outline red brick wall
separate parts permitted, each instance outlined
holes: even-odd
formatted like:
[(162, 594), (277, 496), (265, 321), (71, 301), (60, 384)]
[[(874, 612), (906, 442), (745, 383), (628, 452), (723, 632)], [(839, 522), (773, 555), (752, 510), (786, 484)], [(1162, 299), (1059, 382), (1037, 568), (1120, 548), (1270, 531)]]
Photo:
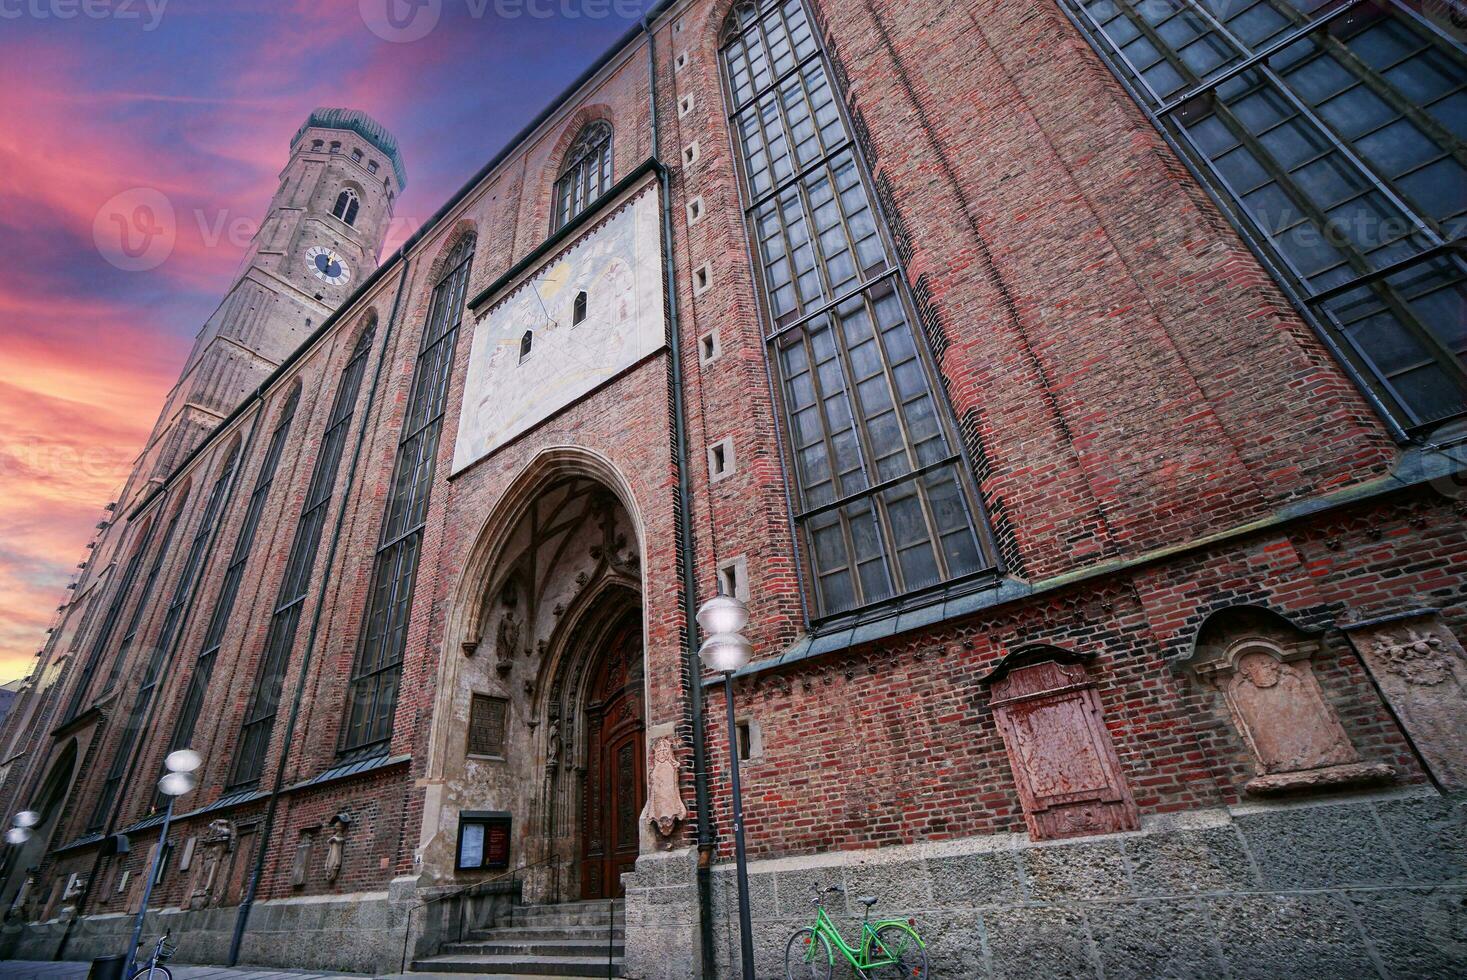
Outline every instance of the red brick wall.
[[(1262, 603), (1312, 628), (1413, 603), (1431, 604), (1462, 630), (1462, 514), (1424, 492), (1342, 510), (1160, 560), (1142, 556), (1276, 515), (1281, 506), (1382, 475), (1398, 455), (1384, 427), (1056, 6), (1006, 0), (983, 6), (883, 0), (825, 0), (817, 5), (850, 112), (1011, 574), (1044, 587), (1042, 594), (881, 645), (838, 653), (740, 686), (740, 706), (765, 728), (766, 759), (747, 769), (750, 843), (761, 854), (881, 844), (1021, 829), (1017, 798), (979, 678), (1006, 649), (1038, 640), (1088, 652), (1119, 756), (1143, 814), (1234, 802), (1251, 763), (1216, 700), (1171, 666), (1208, 613), (1229, 603)], [(478, 234), (469, 292), (475, 295), (546, 239), (552, 183), (563, 151), (587, 118), (611, 120), (618, 176), (651, 153), (645, 48), (626, 51), (415, 246), (395, 326), (396, 269), (297, 368), (304, 392), (194, 742), (208, 759), (193, 807), (221, 794), (330, 400), (367, 305), (380, 320), (337, 488), (339, 500), (359, 430), (366, 431), (284, 778), (287, 786), (332, 766), (414, 359), (439, 261), (459, 233)], [(759, 316), (727, 127), (716, 40), (727, 2), (690, 2), (656, 31), (660, 154), (669, 164), (698, 589), (710, 594), (719, 561), (744, 555), (753, 589), (751, 636), (762, 656), (775, 656), (805, 628)], [(688, 724), (673, 462), (668, 355), (653, 357), (452, 480), (448, 479), (473, 327), (466, 315), (458, 346), (414, 601), (391, 754), (412, 754), (412, 763), (284, 798), (263, 896), (285, 896), (297, 834), (342, 809), (359, 814), (342, 880), (305, 891), (382, 888), (392, 876), (413, 873), (440, 665), (464, 637), (451, 635), (459, 578), (488, 516), (537, 452), (569, 444), (601, 454), (626, 478), (641, 525), (652, 723)], [(272, 392), (183, 635), (120, 826), (142, 816), (284, 390)], [(1316, 663), (1321, 682), (1361, 755), (1397, 766), (1405, 783), (1422, 779), (1412, 756), (1340, 637), (1328, 636)], [(317, 562), (264, 772), (274, 774), (326, 567)], [(113, 722), (91, 749), (57, 844), (75, 838), (117, 743)], [(155, 636), (185, 550), (179, 545), (165, 566), (142, 637)], [(715, 793), (723, 792), (721, 688), (708, 701)], [(737, 472), (710, 486), (705, 449), (732, 436)], [(1051, 580), (1113, 561), (1137, 566), (1061, 587)], [(718, 328), (723, 355), (701, 367), (697, 338)], [(711, 262), (713, 288), (693, 296), (692, 270)], [(137, 678), (133, 667), (109, 715), (128, 710)], [(55, 874), (92, 863), (86, 852), (53, 862)], [(371, 412), (365, 407), (379, 355), (386, 358)], [(689, 226), (684, 207), (698, 196), (706, 216)], [(680, 151), (696, 139), (701, 159), (684, 168)]]

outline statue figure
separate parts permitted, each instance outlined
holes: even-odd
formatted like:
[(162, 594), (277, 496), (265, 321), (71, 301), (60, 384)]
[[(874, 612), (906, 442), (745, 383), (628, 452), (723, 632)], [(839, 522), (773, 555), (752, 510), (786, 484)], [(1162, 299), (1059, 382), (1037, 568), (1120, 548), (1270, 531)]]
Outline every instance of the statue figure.
[(673, 739), (668, 736), (662, 736), (653, 743), (653, 757), (649, 774), (647, 803), (642, 816), (664, 838), (670, 837), (679, 823), (688, 819), (688, 810), (681, 796), (679, 785), (680, 767), (674, 751)]
[(505, 611), (499, 623), (496, 647), (496, 669), (500, 675), (507, 675), (512, 668), (514, 660), (522, 647), (522, 627), (512, 607)]
[(558, 720), (552, 720), (547, 733), (547, 768), (552, 768), (558, 765), (560, 759), (561, 745), (560, 724)]
[(334, 884), (342, 870), (346, 832), (350, 824), (350, 817), (344, 813), (338, 813), (331, 821), (330, 828), (332, 832), (327, 841), (327, 852), (324, 865), (327, 881)]

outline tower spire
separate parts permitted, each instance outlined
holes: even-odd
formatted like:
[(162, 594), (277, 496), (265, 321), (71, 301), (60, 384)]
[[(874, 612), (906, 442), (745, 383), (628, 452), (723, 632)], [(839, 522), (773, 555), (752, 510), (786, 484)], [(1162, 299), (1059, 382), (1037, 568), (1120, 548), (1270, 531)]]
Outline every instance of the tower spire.
[(398, 195), (405, 185), (406, 172), (395, 136), (368, 114), (355, 109), (320, 107), (311, 112), (290, 141), (290, 152), (268, 209), (246, 251), (233, 284), (198, 335), (177, 384), (172, 389), (129, 483), (124, 500), (134, 500), (168, 475), (177, 464), (327, 318), (377, 264)]

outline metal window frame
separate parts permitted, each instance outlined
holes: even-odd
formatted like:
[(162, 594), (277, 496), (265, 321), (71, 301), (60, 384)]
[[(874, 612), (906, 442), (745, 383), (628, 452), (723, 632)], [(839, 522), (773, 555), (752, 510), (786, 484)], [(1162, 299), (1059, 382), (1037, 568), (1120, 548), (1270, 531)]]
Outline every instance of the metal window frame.
[(295, 414), (300, 388), (293, 390), (273, 432), (245, 510), (245, 516), (239, 532), (206, 630), (202, 647), (196, 658), (168, 747), (169, 751), (186, 747), (192, 739), (212, 675), (215, 660), (228, 624), (253, 544)]
[[(1315, 13), (1294, 30), (1253, 52), (1196, 0), (1173, 0), (1205, 18), (1218, 36), (1235, 47), (1242, 61), (1168, 99), (1161, 99), (1080, 0), (1055, 0), (1057, 6), (1106, 66), (1280, 288), (1292, 306), (1325, 345), (1398, 442), (1411, 442), (1418, 434), (1460, 418), (1460, 414), (1421, 422), (1356, 346), (1326, 301), (1447, 255), (1466, 273), (1467, 239), (1444, 240), (1431, 221), (1404, 200), (1265, 63), (1269, 57), (1323, 29), (1340, 16), (1361, 6), (1364, 0), (1348, 0)], [(1371, 270), (1327, 290), (1313, 291), (1244, 208), (1238, 191), (1221, 175), (1175, 116), (1186, 104), (1210, 95), (1221, 85), (1250, 70), (1259, 70), (1272, 89), (1282, 96), (1352, 168), (1429, 239), (1430, 244), (1416, 254), (1384, 268)], [(1426, 29), (1430, 26), (1397, 0), (1382, 0), (1388, 10)], [(1450, 375), (1464, 372), (1453, 356), (1435, 359)], [(1421, 333), (1411, 316), (1400, 321), (1414, 337)], [(1435, 337), (1427, 343), (1427, 351), (1443, 352)], [(1446, 44), (1456, 43), (1436, 28), (1429, 27)], [(1379, 290), (1372, 290), (1383, 303), (1392, 301)], [(1127, 0), (1119, 0), (1117, 7), (1135, 5)]]
[[(754, 291), (763, 324), (766, 377), (781, 445), (780, 461), (796, 570), (802, 582), (801, 609), (812, 630), (874, 608), (899, 605), (917, 595), (961, 587), (983, 578), (998, 579), (1004, 569), (956, 416), (910, 294), (905, 268), (891, 235), (889, 222), (853, 125), (839, 79), (831, 63), (828, 41), (809, 3), (799, 0), (815, 49), (803, 57), (796, 53), (791, 36), (792, 66), (778, 73), (769, 57), (770, 79), (763, 87), (752, 87), (748, 98), (736, 103), (728, 53), (731, 43), (760, 28), (772, 14), (790, 32), (781, 8), (790, 0), (764, 0), (756, 5), (756, 18), (738, 29), (721, 33), (719, 41), (719, 75), (732, 158), (736, 169)], [(834, 612), (811, 604), (822, 602), (804, 510), (796, 511), (792, 419), (786, 401), (776, 348), (793, 330), (806, 328), (819, 315), (835, 316), (840, 304), (877, 289), (888, 279), (901, 307), (934, 408), (934, 415), (951, 452), (940, 462), (917, 467), (891, 481), (868, 479), (868, 488), (842, 498), (845, 505), (869, 497), (882, 551), (881, 559), (892, 588), (891, 594), (871, 601), (863, 597), (857, 553), (846, 529), (847, 569), (855, 604)], [(834, 180), (834, 161), (848, 151), (883, 249), (884, 267), (874, 271), (861, 269), (856, 238), (847, 234), (852, 267), (857, 269), (858, 284), (808, 310), (802, 304), (798, 318), (780, 326), (770, 307), (757, 229), (749, 221), (756, 208), (794, 187), (803, 195), (803, 176), (826, 167), (843, 228), (849, 220)], [(793, 130), (787, 127), (792, 173), (765, 192), (753, 197), (737, 118), (797, 73), (817, 62), (821, 65), (846, 138), (823, 151), (814, 162), (800, 167), (794, 151)], [(944, 465), (951, 465), (973, 537), (980, 568), (915, 589), (903, 587), (899, 552), (885, 517), (882, 490), (906, 482), (915, 482), (938, 569), (946, 571), (941, 532), (933, 521), (921, 476)], [(822, 263), (812, 210), (806, 204), (804, 212), (811, 225), (810, 245), (818, 266)], [(849, 385), (846, 392), (857, 438), (863, 438), (860, 423), (853, 420), (860, 403)], [(889, 370), (879, 324), (873, 318), (872, 329), (878, 344), (882, 344), (883, 369)], [(891, 387), (893, 407), (906, 433), (899, 394)], [(784, 252), (791, 265), (791, 287), (797, 290), (792, 249)], [(876, 463), (864, 445), (860, 447), (863, 467)], [(818, 139), (813, 107), (809, 117)], [(781, 218), (781, 236), (789, 229)], [(766, 56), (773, 53), (761, 39)], [(916, 445), (903, 443), (910, 454)], [(830, 329), (839, 334), (838, 321)], [(822, 431), (829, 436), (822, 416)]]
[[(349, 678), (343, 719), (338, 736), (338, 756), (361, 757), (384, 751), (392, 738), (390, 721), (386, 732), (372, 737), (384, 692), (383, 677), (400, 671), (411, 614), (411, 598), (421, 561), (423, 537), (454, 358), (468, 298), (467, 289), (478, 239), (472, 232), (461, 237), (445, 254), (444, 268), (435, 284), (409, 389), (402, 429), (399, 435), (378, 544), (374, 557), (362, 624)], [(354, 726), (361, 691), (370, 686), (371, 694), (362, 721), (362, 739), (356, 736)], [(395, 715), (398, 688), (394, 685), (387, 716)], [(381, 632), (374, 632), (372, 620), (381, 614)], [(411, 568), (404, 574), (403, 555), (411, 555)], [(405, 478), (406, 493), (399, 497), (395, 490)], [(421, 420), (414, 420), (413, 413), (419, 405), (424, 409)], [(397, 629), (402, 632), (402, 644), (390, 639)], [(416, 440), (417, 444), (410, 461), (406, 453)], [(400, 606), (401, 623), (394, 621)], [(389, 586), (382, 599), (383, 584)]]

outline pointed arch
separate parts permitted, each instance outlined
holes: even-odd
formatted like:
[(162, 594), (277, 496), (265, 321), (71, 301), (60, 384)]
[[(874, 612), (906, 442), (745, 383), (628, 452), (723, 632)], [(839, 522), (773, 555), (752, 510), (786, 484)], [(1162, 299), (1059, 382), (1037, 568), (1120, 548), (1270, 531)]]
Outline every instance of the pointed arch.
[(357, 190), (351, 184), (342, 187), (337, 196), (331, 212), (334, 217), (342, 221), (349, 226), (354, 226), (361, 204), (361, 199)]
[(595, 203), (614, 183), (614, 131), (610, 114), (603, 106), (584, 107), (573, 117), (564, 130), (551, 159), (554, 165), (551, 201), (551, 232), (558, 230)]

